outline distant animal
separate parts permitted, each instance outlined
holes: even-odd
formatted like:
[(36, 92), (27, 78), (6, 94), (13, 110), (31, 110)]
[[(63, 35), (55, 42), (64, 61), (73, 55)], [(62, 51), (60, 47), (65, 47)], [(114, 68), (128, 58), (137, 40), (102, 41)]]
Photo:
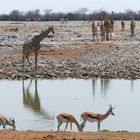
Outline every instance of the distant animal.
[(134, 35), (136, 24), (135, 22), (132, 18), (130, 26), (131, 33), (131, 36), (135, 36)]
[(95, 22), (93, 18), (92, 25), (92, 41), (96, 41), (97, 40), (98, 42), (97, 33), (97, 25), (96, 27)]
[(122, 31), (124, 31), (125, 27), (125, 23), (122, 19), (121, 22)]
[(70, 123), (71, 131), (72, 129), (72, 123), (73, 123), (77, 126), (78, 130), (79, 131), (83, 131), (83, 129), (84, 125), (80, 125), (76, 119), (72, 114), (66, 113), (61, 113), (57, 115), (58, 126), (58, 130), (60, 130), (60, 125), (61, 127), (62, 123), (66, 123), (65, 130), (65, 132), (69, 123)]
[(87, 121), (92, 122), (97, 122), (98, 124), (98, 131), (100, 131), (100, 125), (102, 121), (106, 119), (109, 115), (113, 115), (114, 116), (115, 115), (112, 110), (114, 109), (110, 104), (109, 109), (105, 114), (104, 114), (89, 112), (83, 112), (81, 115), (81, 119), (82, 117), (83, 121), (81, 125), (84, 126), (85, 126), (85, 124)]
[(16, 127), (14, 118), (11, 119), (9, 116), (9, 118), (3, 115), (0, 115), (0, 127), (2, 125), (5, 130), (6, 126), (7, 125), (12, 126), (15, 130)]
[(106, 34), (106, 39), (107, 41), (112, 39), (112, 31), (113, 27), (111, 26), (113, 26), (109, 19), (105, 19), (104, 21), (104, 25)]
[(19, 31), (18, 27), (14, 27), (16, 28), (10, 28), (9, 30), (14, 32)]
[(102, 20), (101, 21), (100, 29), (101, 41), (104, 41), (105, 39), (105, 35), (106, 31)]

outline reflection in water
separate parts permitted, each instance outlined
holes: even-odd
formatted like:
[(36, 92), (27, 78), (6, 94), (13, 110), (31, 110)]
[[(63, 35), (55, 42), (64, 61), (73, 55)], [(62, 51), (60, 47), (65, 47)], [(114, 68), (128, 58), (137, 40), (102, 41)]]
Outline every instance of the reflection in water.
[(106, 96), (107, 95), (107, 91), (110, 83), (110, 80), (108, 79), (101, 79), (101, 95)]
[(133, 93), (134, 88), (134, 84), (133, 80), (129, 81), (131, 82), (131, 93)]
[(30, 80), (30, 82), (26, 89), (25, 90), (24, 80), (22, 81), (23, 87), (23, 103), (27, 109), (28, 108), (29, 108), (36, 114), (43, 117), (48, 120), (54, 120), (54, 115), (51, 115), (47, 112), (41, 107), (40, 99), (38, 93), (37, 84), (37, 80), (35, 80), (35, 90), (34, 97), (32, 94), (30, 90), (30, 88), (32, 84), (32, 80)]
[[(92, 79), (92, 83), (93, 93), (93, 97), (95, 100), (96, 90), (97, 85), (98, 81), (100, 85), (99, 88), (100, 86), (101, 95), (104, 97), (106, 97), (108, 92), (109, 87), (111, 83), (111, 79)], [(134, 90), (134, 80), (130, 80), (130, 90), (132, 94)]]
[(101, 93), (101, 95), (105, 97), (107, 95), (107, 91), (109, 87), (110, 81), (109, 79), (102, 79), (98, 80), (96, 79), (92, 79), (92, 84), (93, 92), (93, 96), (95, 99), (96, 87), (97, 81), (100, 81)]
[(96, 79), (92, 79), (92, 83), (93, 93), (93, 99), (95, 99), (95, 97), (96, 85), (97, 80)]

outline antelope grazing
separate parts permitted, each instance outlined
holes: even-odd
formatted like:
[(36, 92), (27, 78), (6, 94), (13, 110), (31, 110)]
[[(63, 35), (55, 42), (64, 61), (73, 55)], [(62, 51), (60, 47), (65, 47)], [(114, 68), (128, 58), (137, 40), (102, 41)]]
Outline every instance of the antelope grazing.
[(10, 116), (8, 119), (6, 116), (2, 115), (0, 115), (0, 127), (2, 125), (5, 130), (6, 126), (7, 125), (11, 126), (15, 129), (16, 128), (15, 124), (15, 120), (12, 118), (11, 120)]
[(73, 115), (68, 113), (61, 113), (57, 115), (58, 126), (58, 130), (59, 130), (61, 125), (63, 124), (61, 123), (66, 123), (65, 130), (66, 131), (68, 124), (69, 123), (70, 123), (71, 131), (72, 129), (72, 123), (73, 123), (77, 126), (78, 130), (79, 131), (83, 131), (84, 124), (82, 125), (80, 125)]
[(84, 126), (85, 126), (85, 124), (87, 121), (92, 122), (97, 122), (98, 126), (98, 133), (100, 130), (100, 126), (101, 122), (105, 119), (110, 115), (114, 115), (113, 116), (115, 115), (112, 110), (114, 109), (110, 104), (109, 109), (105, 114), (104, 114), (89, 112), (85, 112), (81, 114), (81, 119), (82, 117), (83, 121), (81, 125)]

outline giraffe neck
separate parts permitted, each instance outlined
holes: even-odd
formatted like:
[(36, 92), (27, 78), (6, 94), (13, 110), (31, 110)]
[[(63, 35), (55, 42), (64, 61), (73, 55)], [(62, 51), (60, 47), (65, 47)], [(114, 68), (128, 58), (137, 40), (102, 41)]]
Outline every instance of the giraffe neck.
[(45, 31), (44, 31), (38, 35), (35, 36), (33, 40), (34, 40), (39, 43), (46, 37), (47, 37), (47, 36), (50, 32), (52, 30), (49, 29)]
[(95, 26), (95, 20), (93, 20), (92, 25)]

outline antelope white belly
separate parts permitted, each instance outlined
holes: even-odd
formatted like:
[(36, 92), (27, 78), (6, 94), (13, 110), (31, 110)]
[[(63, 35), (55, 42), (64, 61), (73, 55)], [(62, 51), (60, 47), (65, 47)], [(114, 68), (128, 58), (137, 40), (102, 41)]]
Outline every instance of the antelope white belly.
[(91, 122), (98, 122), (98, 120), (97, 119), (89, 118), (88, 117), (88, 121)]

